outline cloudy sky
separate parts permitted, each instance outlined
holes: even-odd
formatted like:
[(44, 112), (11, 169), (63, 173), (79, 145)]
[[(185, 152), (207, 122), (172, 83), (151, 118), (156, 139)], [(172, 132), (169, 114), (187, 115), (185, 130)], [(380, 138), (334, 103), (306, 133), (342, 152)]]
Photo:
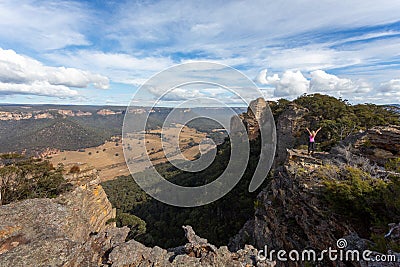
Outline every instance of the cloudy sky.
[[(304, 93), (319, 92), (341, 97), (355, 103), (363, 102), (382, 103), (400, 103), (400, 1), (387, 0), (375, 1), (366, 0), (342, 1), (267, 1), (116, 1), (34, 1), (26, 0), (16, 1), (0, 0), (0, 103), (56, 103), (79, 104), (116, 104), (127, 105), (136, 89), (151, 76), (172, 65), (199, 60), (207, 60), (228, 65), (238, 69), (254, 81), (268, 99), (293, 98)], [(181, 97), (191, 97), (188, 93), (182, 92)]]

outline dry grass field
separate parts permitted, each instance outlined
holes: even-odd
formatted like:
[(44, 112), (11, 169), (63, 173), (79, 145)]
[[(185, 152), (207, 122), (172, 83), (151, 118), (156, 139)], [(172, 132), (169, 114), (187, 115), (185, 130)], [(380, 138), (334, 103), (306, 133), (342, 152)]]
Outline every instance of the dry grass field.
[[(122, 145), (122, 141), (120, 137), (114, 137), (112, 141), (108, 141), (97, 147), (92, 147), (77, 151), (64, 151), (57, 154), (53, 154), (49, 160), (55, 165), (60, 163), (64, 164), (65, 170), (69, 171), (71, 167), (75, 165), (79, 166), (81, 170), (93, 168), (97, 169), (102, 181), (109, 180), (122, 175), (129, 175), (129, 170), (126, 164)], [(176, 145), (171, 141), (179, 137), (179, 146), (184, 157), (189, 160), (193, 160), (201, 151), (204, 152), (209, 150), (214, 146), (211, 144), (204, 144), (196, 145), (206, 138), (206, 134), (199, 132), (194, 129), (177, 125), (177, 127), (164, 129), (163, 134), (164, 146), (167, 154), (172, 151), (176, 151)], [(154, 130), (146, 134), (145, 140), (140, 140), (140, 135), (130, 135), (123, 141), (133, 156), (132, 160), (133, 172), (139, 172), (144, 170), (147, 165), (143, 159), (146, 155), (139, 152), (139, 148), (145, 145), (147, 154), (154, 164), (166, 162), (166, 158), (162, 146), (160, 134), (162, 130)], [(177, 159), (180, 157), (175, 153), (171, 153), (171, 159)]]

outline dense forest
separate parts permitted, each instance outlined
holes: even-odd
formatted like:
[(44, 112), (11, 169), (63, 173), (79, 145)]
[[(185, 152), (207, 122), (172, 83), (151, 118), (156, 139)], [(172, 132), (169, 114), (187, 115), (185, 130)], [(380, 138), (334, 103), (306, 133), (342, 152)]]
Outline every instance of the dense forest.
[[(243, 177), (231, 192), (220, 199), (208, 205), (194, 208), (186, 208), (174, 207), (160, 202), (149, 197), (135, 182), (130, 176), (124, 176), (114, 180), (101, 183), (111, 202), (117, 209), (117, 225), (130, 225), (131, 229), (130, 236), (143, 243), (152, 246), (157, 245), (166, 248), (181, 245), (185, 240), (181, 226), (188, 224), (193, 226), (198, 234), (207, 238), (217, 245), (227, 244), (230, 237), (237, 233), (243, 225), (254, 214), (255, 199), (260, 190), (249, 193), (248, 187), (258, 161), (260, 145), (258, 140), (251, 142), (251, 154), (248, 166)], [(170, 164), (162, 164), (157, 166), (158, 171), (167, 179), (172, 182), (184, 186), (197, 186), (209, 183), (218, 177), (226, 168), (230, 155), (230, 145), (228, 140), (222, 144), (218, 146), (218, 155), (212, 164), (205, 170), (197, 173), (192, 173), (180, 171)], [(129, 213), (135, 216), (131, 218), (131, 224), (122, 223)], [(147, 175), (143, 173), (136, 175)]]

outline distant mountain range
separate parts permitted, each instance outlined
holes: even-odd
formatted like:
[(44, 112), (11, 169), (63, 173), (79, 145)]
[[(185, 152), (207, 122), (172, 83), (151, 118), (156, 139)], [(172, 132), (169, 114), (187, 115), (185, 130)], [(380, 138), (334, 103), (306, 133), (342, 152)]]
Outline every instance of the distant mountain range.
[(400, 114), (400, 104), (390, 104), (385, 106), (390, 110), (391, 110), (399, 114)]

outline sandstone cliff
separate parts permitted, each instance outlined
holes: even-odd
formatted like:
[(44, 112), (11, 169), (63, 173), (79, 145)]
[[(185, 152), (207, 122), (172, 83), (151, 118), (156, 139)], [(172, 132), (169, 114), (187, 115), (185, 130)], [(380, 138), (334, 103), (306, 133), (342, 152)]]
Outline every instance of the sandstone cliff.
[(96, 266), (99, 262), (107, 247), (99, 246), (99, 239), (105, 237), (96, 235), (111, 226), (106, 226), (106, 220), (115, 217), (115, 211), (112, 207), (103, 189), (96, 181), (96, 179), (76, 187), (73, 191), (54, 199), (30, 199), (6, 205), (0, 207), (0, 266)]

